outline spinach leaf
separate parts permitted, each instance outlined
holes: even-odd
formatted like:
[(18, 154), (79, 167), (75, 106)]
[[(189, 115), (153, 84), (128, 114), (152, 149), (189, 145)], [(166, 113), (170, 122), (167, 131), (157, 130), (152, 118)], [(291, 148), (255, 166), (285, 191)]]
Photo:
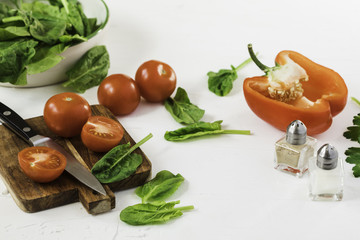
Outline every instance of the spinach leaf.
[(221, 129), (221, 125), (222, 121), (220, 120), (221, 121), (216, 121), (212, 123), (206, 122), (201, 122), (195, 123), (179, 129), (172, 131), (167, 131), (165, 134), (164, 138), (169, 141), (183, 141), (188, 139), (195, 138), (208, 135), (225, 134), (238, 134), (249, 135), (251, 134), (249, 130), (225, 130)]
[(14, 39), (19, 37), (23, 37), (30, 36), (30, 34), (27, 27), (9, 26), (8, 27), (2, 28), (0, 28), (0, 41), (5, 41)]
[(62, 43), (69, 44), (67, 45), (72, 44), (83, 42), (86, 42), (88, 39), (85, 37), (78, 35), (80, 34), (70, 35), (65, 34), (59, 38), (59, 41)]
[(208, 86), (209, 90), (219, 96), (225, 96), (230, 93), (233, 87), (233, 83), (238, 77), (237, 72), (253, 60), (249, 58), (239, 65), (239, 66), (235, 68), (235, 67), (231, 65), (231, 69), (222, 69), (217, 72), (213, 72), (211, 71), (207, 73), (208, 77)]
[(33, 23), (30, 25), (29, 30), (32, 36), (36, 39), (44, 42), (48, 44), (55, 44), (58, 40), (65, 32), (66, 27), (66, 23), (63, 21), (59, 21), (58, 19), (50, 20), (42, 20), (34, 19)]
[(39, 42), (32, 40), (22, 40), (10, 41), (6, 41), (0, 42), (0, 82), (8, 82), (17, 85), (22, 85), (26, 84), (26, 70), (25, 66), (29, 63), (34, 56), (36, 52), (35, 47)]
[(159, 201), (163, 201), (174, 193), (182, 183), (185, 179), (179, 174), (175, 175), (170, 172), (166, 170), (162, 170), (153, 179), (142, 186), (138, 187), (135, 192), (142, 199), (142, 203)]
[(130, 143), (119, 145), (115, 147), (106, 154), (92, 167), (91, 171), (96, 178), (102, 183), (110, 183), (123, 180), (133, 174), (143, 161), (141, 155), (132, 152), (137, 148), (150, 139), (154, 135), (150, 134), (130, 148)]
[(32, 57), (31, 63), (29, 63), (27, 67), (28, 73), (29, 74), (34, 74), (43, 72), (51, 68), (59, 63), (63, 58), (63, 57), (59, 55), (61, 53), (67, 49), (68, 48), (65, 44), (59, 43), (61, 44), (53, 45), (54, 46), (48, 45), (44, 46), (38, 49), (38, 50), (33, 58)]
[(62, 85), (65, 87), (70, 87), (76, 91), (82, 93), (88, 89), (95, 86), (99, 85), (103, 79), (107, 76), (108, 70), (110, 66), (109, 54), (108, 53), (105, 46), (95, 46), (85, 53), (81, 58), (66, 74), (69, 79)]
[(205, 111), (199, 108), (195, 105), (191, 103), (189, 98), (186, 92), (183, 88), (179, 87), (178, 88), (176, 94), (174, 98), (169, 97), (165, 102), (165, 107), (170, 113), (177, 122), (185, 124), (191, 124), (199, 121), (203, 116), (205, 112)]
[(69, 1), (68, 11), (69, 11), (67, 15), (69, 21), (79, 35), (84, 36), (85, 36), (85, 29), (81, 12), (82, 11), (80, 7), (79, 9), (79, 4), (77, 3), (70, 3)]
[(194, 206), (189, 206), (174, 208), (175, 205), (180, 203), (180, 201), (174, 201), (169, 203), (163, 202), (158, 202), (142, 204), (137, 204), (126, 208), (121, 211), (120, 215), (120, 219), (128, 224), (133, 225), (138, 225), (157, 224), (164, 223), (174, 218), (179, 217), (183, 215), (182, 211), (186, 211), (194, 209)]

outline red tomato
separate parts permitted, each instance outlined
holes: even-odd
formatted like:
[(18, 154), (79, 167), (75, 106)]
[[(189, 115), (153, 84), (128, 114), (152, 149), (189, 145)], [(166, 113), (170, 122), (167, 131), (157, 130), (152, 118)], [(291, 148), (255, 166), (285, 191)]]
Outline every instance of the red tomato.
[(60, 176), (64, 170), (66, 166), (67, 161), (65, 156), (56, 150), (46, 147), (29, 147), (24, 149), (18, 153), (18, 159), (20, 167), (27, 176), (34, 181), (42, 183), (49, 182), (54, 180)]
[(126, 75), (122, 74), (113, 74), (104, 79), (99, 86), (97, 94), (99, 103), (104, 106), (105, 106), (115, 115), (124, 115), (128, 114), (132, 112), (136, 109), (139, 104), (140, 100), (140, 93), (138, 87), (133, 79)]
[(174, 70), (170, 66), (165, 63), (158, 61), (154, 60), (150, 60), (142, 64), (138, 69), (136, 73), (135, 80), (139, 88), (141, 96), (145, 98), (148, 102), (161, 102), (168, 98), (172, 94), (175, 89), (176, 85), (176, 76)]
[(69, 92), (66, 92), (55, 95), (48, 100), (45, 105), (44, 112), (44, 119), (46, 124), (51, 131), (60, 136), (65, 137), (72, 137), (80, 134), (83, 126), (91, 115), (91, 109), (88, 103), (84, 98), (77, 94)]
[(107, 117), (101, 116), (93, 116), (88, 119), (81, 132), (81, 138), (84, 145), (89, 149), (95, 152), (106, 152), (110, 150), (117, 145), (118, 145), (122, 138), (124, 133), (124, 130), (120, 124), (120, 123), (114, 120)]

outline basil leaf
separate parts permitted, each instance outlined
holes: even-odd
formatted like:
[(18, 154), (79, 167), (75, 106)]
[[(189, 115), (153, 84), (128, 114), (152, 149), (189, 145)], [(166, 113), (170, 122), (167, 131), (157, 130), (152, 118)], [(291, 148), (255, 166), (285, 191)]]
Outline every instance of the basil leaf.
[(173, 117), (177, 122), (185, 124), (191, 124), (199, 121), (203, 116), (205, 112), (205, 111), (199, 108), (195, 105), (191, 103), (189, 98), (186, 92), (183, 88), (179, 87), (178, 88), (176, 94), (174, 98), (169, 97), (165, 102), (165, 107), (167, 110)]
[(167, 131), (165, 134), (164, 138), (169, 141), (182, 141), (190, 139), (208, 135), (225, 134), (239, 134), (250, 135), (250, 131), (246, 130), (225, 130), (221, 129), (221, 125), (222, 121), (220, 120), (221, 121), (216, 121), (212, 123), (206, 122), (201, 122), (195, 123), (179, 129), (172, 131)]
[(62, 85), (65, 87), (69, 87), (77, 92), (82, 93), (88, 89), (95, 86), (99, 85), (103, 79), (107, 76), (108, 70), (110, 66), (110, 62), (109, 55), (107, 51), (105, 46), (95, 46), (85, 53), (81, 58), (66, 74), (69, 79)]
[(189, 206), (174, 208), (175, 205), (180, 203), (180, 201), (174, 201), (168, 203), (162, 202), (141, 204), (137, 204), (126, 208), (121, 211), (120, 215), (120, 219), (128, 224), (133, 225), (138, 225), (157, 224), (164, 223), (174, 218), (179, 217), (183, 215), (182, 211), (185, 211), (194, 209), (194, 206)]
[(185, 179), (179, 174), (175, 175), (170, 172), (166, 170), (162, 170), (153, 179), (142, 186), (138, 187), (135, 192), (142, 199), (142, 203), (159, 201), (163, 201), (172, 195), (178, 188), (182, 183)]
[(142, 159), (141, 155), (132, 152), (137, 148), (147, 141), (153, 136), (150, 134), (130, 148), (130, 143), (119, 145), (115, 147), (106, 154), (92, 167), (91, 171), (94, 176), (102, 183), (110, 183), (123, 180), (133, 174), (136, 170), (142, 163)]

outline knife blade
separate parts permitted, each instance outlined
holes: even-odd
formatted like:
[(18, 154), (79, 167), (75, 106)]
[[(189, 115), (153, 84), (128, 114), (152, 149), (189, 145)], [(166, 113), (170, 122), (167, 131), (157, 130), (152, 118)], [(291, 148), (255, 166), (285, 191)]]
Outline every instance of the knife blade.
[(46, 146), (55, 149), (64, 155), (67, 159), (67, 165), (65, 169), (68, 172), (81, 182), (92, 189), (102, 194), (102, 195), (106, 195), (106, 191), (101, 184), (93, 174), (84, 166), (71, 154), (53, 140), (51, 138), (37, 134), (26, 122), (23, 118), (18, 115), (17, 113), (1, 102), (0, 103), (0, 122), (2, 123), (11, 130), (28, 143), (33, 146)]

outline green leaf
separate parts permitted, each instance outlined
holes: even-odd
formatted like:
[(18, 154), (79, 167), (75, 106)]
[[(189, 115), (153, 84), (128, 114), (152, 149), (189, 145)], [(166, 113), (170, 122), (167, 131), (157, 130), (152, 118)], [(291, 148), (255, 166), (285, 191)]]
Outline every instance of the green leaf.
[(179, 87), (178, 88), (176, 94), (174, 98), (169, 97), (165, 102), (165, 107), (177, 122), (185, 124), (190, 124), (198, 122), (203, 116), (205, 112), (205, 111), (199, 108), (195, 105), (191, 103), (186, 92), (183, 88)]
[[(356, 165), (352, 168), (353, 172), (354, 177), (360, 177), (360, 148), (354, 147), (350, 147), (345, 151), (345, 155), (347, 155), (346, 162), (350, 164), (354, 164)], [(352, 141), (356, 141), (360, 144), (360, 112), (359, 114), (354, 116), (353, 118), (353, 122), (354, 126), (351, 126), (346, 129), (348, 130), (343, 133), (344, 137), (351, 140)], [(351, 99), (358, 103), (358, 101), (355, 97)]]
[(69, 87), (78, 92), (83, 93), (88, 89), (95, 86), (99, 85), (103, 79), (107, 76), (108, 70), (110, 66), (110, 62), (109, 55), (107, 51), (105, 46), (95, 46), (85, 53), (81, 58), (66, 74), (69, 79), (62, 85), (65, 87)]
[(14, 39), (19, 37), (23, 37), (30, 36), (30, 34), (27, 27), (9, 26), (5, 28), (0, 28), (0, 41), (5, 41)]
[(165, 223), (171, 219), (179, 217), (183, 215), (182, 211), (191, 210), (195, 208), (192, 206), (188, 206), (184, 207), (174, 208), (175, 205), (180, 203), (180, 201), (176, 201), (167, 203), (163, 202), (141, 204), (137, 204), (126, 208), (121, 211), (120, 215), (120, 219), (128, 224), (133, 225), (137, 225), (158, 224)]
[(222, 69), (217, 72), (211, 72), (211, 71), (207, 73), (208, 79), (208, 86), (209, 90), (219, 96), (226, 96), (232, 90), (233, 86), (233, 81), (235, 81), (238, 77), (237, 72), (233, 66), (231, 66), (231, 69)]
[(26, 84), (26, 71), (25, 67), (31, 60), (34, 56), (36, 52), (35, 47), (39, 42), (32, 40), (17, 40), (15, 41), (6, 41), (0, 42), (0, 82), (8, 82), (13, 84), (20, 85)]
[(29, 29), (32, 36), (36, 39), (44, 42), (48, 44), (55, 44), (58, 40), (65, 32), (66, 27), (66, 23), (64, 21), (54, 20), (39, 20), (35, 19), (32, 24), (31, 24)]
[(165, 134), (164, 138), (169, 141), (182, 141), (190, 139), (208, 135), (227, 134), (237, 134), (250, 135), (250, 131), (248, 130), (225, 130), (221, 129), (221, 125), (222, 121), (220, 120), (221, 121), (216, 121), (212, 123), (206, 122), (201, 122), (195, 123), (179, 129), (172, 131), (167, 131)]
[(62, 35), (59, 39), (59, 40), (61, 43), (65, 43), (69, 45), (73, 45), (77, 43), (86, 42), (88, 39), (85, 37), (81, 36), (78, 34), (73, 35), (69, 35), (65, 34), (66, 35)]
[(60, 44), (54, 45), (53, 46), (49, 45), (45, 45), (38, 49), (35, 55), (32, 59), (31, 63), (29, 63), (27, 67), (28, 71), (28, 74), (35, 74), (40, 73), (46, 71), (51, 68), (58, 64), (63, 58), (63, 57), (59, 55), (60, 53), (64, 52), (67, 48), (68, 47), (61, 43)]
[(346, 138), (351, 140), (352, 141), (358, 141), (360, 144), (360, 138), (359, 140), (360, 134), (360, 114), (359, 114), (355, 116), (354, 116), (353, 120), (353, 124), (356, 126), (351, 126), (346, 129), (348, 130), (344, 132), (343, 135)]
[(69, 12), (67, 14), (68, 21), (70, 22), (72, 26), (75, 30), (80, 36), (85, 36), (85, 27), (83, 21), (82, 14), (82, 10), (79, 3), (69, 3), (68, 6), (68, 10)]
[(110, 183), (120, 181), (128, 177), (133, 174), (143, 161), (141, 155), (132, 152), (137, 148), (147, 141), (153, 136), (150, 134), (136, 144), (130, 148), (130, 143), (119, 145), (115, 147), (106, 154), (92, 167), (91, 171), (96, 178), (102, 183)]
[(209, 90), (219, 96), (225, 96), (229, 94), (233, 87), (233, 83), (238, 77), (237, 71), (238, 71), (252, 61), (252, 60), (253, 59), (249, 58), (246, 60), (237, 67), (235, 69), (235, 67), (231, 65), (231, 69), (222, 69), (217, 72), (213, 72), (211, 71), (207, 73), (208, 79), (208, 86)]
[(142, 186), (138, 187), (135, 192), (142, 199), (142, 203), (159, 201), (163, 201), (172, 195), (178, 188), (182, 183), (185, 179), (179, 174), (175, 175), (170, 172), (166, 170), (162, 170), (153, 179)]

